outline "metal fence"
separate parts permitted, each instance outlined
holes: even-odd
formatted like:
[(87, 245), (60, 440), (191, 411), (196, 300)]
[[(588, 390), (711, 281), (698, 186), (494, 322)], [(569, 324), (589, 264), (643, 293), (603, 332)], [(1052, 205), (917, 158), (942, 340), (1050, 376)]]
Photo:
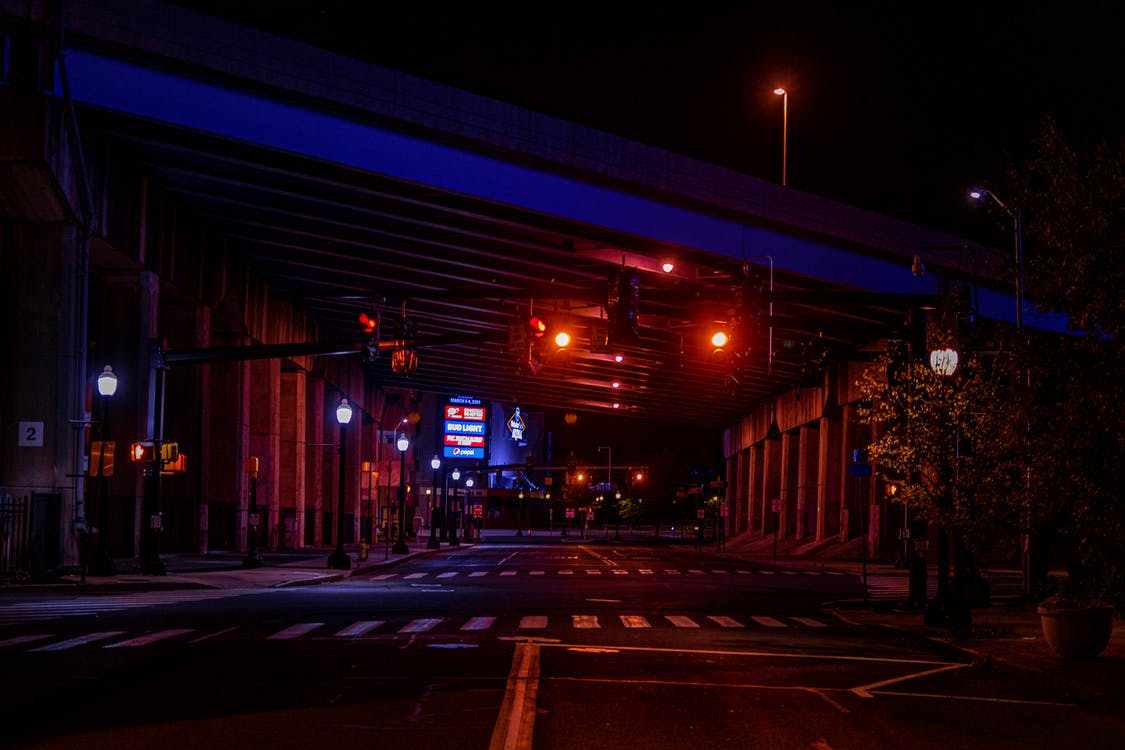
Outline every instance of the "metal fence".
[(30, 575), (32, 565), (29, 540), (31, 535), (30, 496), (17, 497), (0, 492), (0, 577), (13, 577)]

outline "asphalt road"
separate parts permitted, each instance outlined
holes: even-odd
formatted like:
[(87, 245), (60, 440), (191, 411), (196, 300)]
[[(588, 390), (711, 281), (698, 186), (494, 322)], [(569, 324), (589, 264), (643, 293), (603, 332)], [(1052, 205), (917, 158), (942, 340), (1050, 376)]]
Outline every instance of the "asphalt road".
[(112, 596), (60, 598), (46, 594), (0, 596), (0, 666), (6, 691), (0, 706), (0, 746), (46, 748), (449, 748), (934, 748), (1071, 747), (1078, 726), (1085, 746), (1117, 746), (1125, 726), (1117, 717), (1061, 702), (1046, 692), (889, 633), (850, 623), (846, 613), (823, 605), (863, 592), (854, 576), (733, 562), (690, 550), (571, 542), (544, 544), (532, 539), (518, 545), (484, 544), (406, 561), (394, 568), (312, 588), (152, 592)]

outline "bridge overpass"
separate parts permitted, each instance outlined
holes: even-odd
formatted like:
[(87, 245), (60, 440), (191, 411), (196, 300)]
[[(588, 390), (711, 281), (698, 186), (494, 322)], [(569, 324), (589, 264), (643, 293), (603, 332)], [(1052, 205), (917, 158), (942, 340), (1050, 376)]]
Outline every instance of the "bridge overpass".
[[(246, 486), (238, 462), (249, 453), (268, 458), (260, 489), (270, 510), (270, 544), (284, 544), (286, 518), (294, 520), (288, 544), (318, 543), (332, 534), (330, 501), (339, 465), (325, 416), (342, 397), (359, 407), (363, 434), (344, 459), (349, 511), (359, 529), (363, 460), (384, 461), (382, 434), (411, 414), (426, 413), (443, 394), (471, 393), (486, 402), (577, 415), (724, 434), (730, 479), (743, 474), (740, 529), (753, 531), (751, 506), (770, 492), (738, 459), (766, 439), (779, 440), (778, 409), (792, 430), (825, 416), (784, 406), (803, 390), (816, 389), (823, 407), (856, 363), (868, 360), (955, 283), (971, 283), (979, 315), (1011, 321), (1015, 307), (1002, 251), (449, 87), (153, 0), (78, 0), (64, 4), (0, 0), (5, 54), (0, 79), (2, 258), (8, 285), (4, 305), (10, 388), (1, 398), (4, 432), (0, 486), (59, 495), (62, 518), (86, 521), (88, 443), (107, 422), (119, 444), (143, 437), (177, 436), (200, 468), (163, 508), (165, 526), (186, 528), (180, 542), (196, 547), (238, 545), (245, 536)], [(113, 538), (138, 538), (151, 521), (140, 503), (141, 479), (126, 472), (107, 481)], [(124, 386), (107, 420), (90, 378), (111, 361)], [(566, 350), (521, 340), (532, 315), (573, 336)], [(724, 325), (736, 337), (720, 356), (710, 342), (712, 329)], [(39, 425), (36, 445), (22, 441), (27, 425)], [(65, 523), (59, 546), (75, 554)], [(820, 454), (839, 453), (843, 431)], [(917, 256), (927, 272), (911, 272)]]

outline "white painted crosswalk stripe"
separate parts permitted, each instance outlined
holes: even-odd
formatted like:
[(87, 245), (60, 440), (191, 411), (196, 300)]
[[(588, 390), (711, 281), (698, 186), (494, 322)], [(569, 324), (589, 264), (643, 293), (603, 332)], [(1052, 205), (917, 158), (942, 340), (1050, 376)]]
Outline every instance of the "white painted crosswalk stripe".
[(438, 578), (449, 578), (454, 577), (458, 575), (458, 571), (447, 571), (441, 573), (436, 576)]
[(389, 579), (394, 577), (398, 574), (392, 573), (387, 573), (378, 575), (372, 577), (371, 580), (380, 581)]
[(690, 569), (687, 571), (691, 574), (700, 575), (705, 575), (705, 571), (698, 569)]
[(643, 575), (653, 575), (653, 570), (649, 569), (639, 569), (638, 572), (639, 573)]
[(572, 615), (572, 624), (575, 629), (585, 629), (600, 628), (597, 615)]
[(618, 617), (626, 628), (650, 628), (651, 624), (645, 617), (637, 615), (622, 615)]
[(173, 590), (75, 598), (69, 596), (58, 599), (0, 605), (0, 625), (12, 624), (63, 617), (90, 615), (161, 605), (170, 605), (266, 593), (277, 589), (255, 588), (241, 589)]
[(819, 621), (811, 618), (801, 617), (795, 617), (790, 618), (799, 623), (811, 627), (828, 627), (825, 623)]
[(416, 633), (429, 631), (442, 622), (444, 618), (419, 618), (412, 621), (398, 631), (400, 633)]
[(574, 571), (571, 569), (561, 569), (563, 570), (559, 570), (559, 575), (573, 575)]
[(741, 628), (745, 626), (742, 623), (730, 617), (724, 616), (708, 616), (708, 619), (725, 628)]
[(386, 621), (380, 620), (362, 620), (354, 623), (336, 632), (334, 636), (341, 637), (359, 637), (381, 626)]
[(480, 577), (488, 575), (488, 571), (474, 571), (469, 574), (469, 577)]
[(737, 574), (746, 575), (752, 574), (751, 573), (751, 571), (747, 570), (740, 569), (736, 571)]
[(462, 625), (460, 629), (464, 631), (477, 631), (489, 629), (494, 623), (497, 618), (489, 616), (472, 617), (469, 621)]
[(679, 570), (671, 569), (667, 569), (664, 571), (666, 574), (673, 575), (679, 575), (680, 571)]
[(155, 632), (122, 641), (117, 642), (103, 646), (104, 649), (131, 648), (145, 646), (159, 641), (180, 636), (193, 632), (194, 629), (188, 628), (183, 628), (179, 629), (169, 629)]
[(428, 574), (425, 572), (418, 572), (414, 573), (408, 574), (404, 576), (404, 580), (416, 580), (424, 577)]
[(545, 616), (531, 615), (521, 617), (519, 628), (524, 629), (539, 629), (546, 628), (548, 623), (548, 618)]
[(711, 570), (711, 573), (721, 575), (725, 575), (729, 574), (729, 571), (725, 570), (719, 570), (715, 569), (717, 570)]
[(535, 576), (541, 576), (545, 575), (545, 571), (541, 570), (533, 570), (535, 571), (530, 571), (530, 575)]
[(691, 618), (686, 616), (670, 615), (665, 617), (665, 619), (678, 628), (698, 628), (699, 624)]
[(90, 633), (85, 635), (31, 649), (30, 652), (55, 652), (69, 649), (122, 635), (126, 632), (117, 630), (115, 631), (106, 631)]
[(518, 571), (508, 570), (509, 571), (504, 571), (500, 572), (500, 576), (513, 576), (517, 575)]
[(590, 575), (601, 575), (602, 571), (598, 570), (586, 569), (586, 573)]
[(614, 568), (612, 571), (614, 575), (629, 575), (629, 572), (630, 571), (618, 568)]
[(323, 626), (326, 623), (320, 622), (307, 622), (305, 623), (300, 623), (290, 626), (267, 637), (270, 640), (288, 640), (297, 638), (307, 634)]
[(761, 625), (772, 628), (783, 628), (787, 626), (780, 621), (774, 618), (766, 616), (751, 616), (753, 620)]
[(0, 640), (0, 648), (21, 645), (34, 642), (52, 637), (53, 634), (30, 634), (26, 635), (13, 637), (4, 640)]

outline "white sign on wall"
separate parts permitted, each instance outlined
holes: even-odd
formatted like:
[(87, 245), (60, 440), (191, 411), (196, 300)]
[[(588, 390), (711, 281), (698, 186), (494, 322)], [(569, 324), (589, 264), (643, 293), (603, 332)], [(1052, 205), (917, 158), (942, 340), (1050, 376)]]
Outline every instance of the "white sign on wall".
[(18, 439), (18, 446), (23, 447), (43, 447), (44, 443), (44, 423), (41, 421), (20, 421), (18, 425), (19, 434)]

